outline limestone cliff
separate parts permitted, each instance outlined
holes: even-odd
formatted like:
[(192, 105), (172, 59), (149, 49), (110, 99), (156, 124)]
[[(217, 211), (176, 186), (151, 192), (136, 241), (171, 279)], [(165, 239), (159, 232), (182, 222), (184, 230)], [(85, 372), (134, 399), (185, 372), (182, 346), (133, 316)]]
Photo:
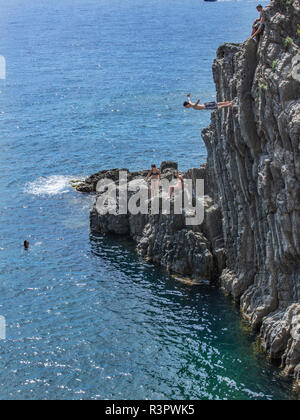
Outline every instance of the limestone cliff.
[(275, 0), (264, 11), (265, 31), (258, 44), (251, 40), (241, 45), (225, 44), (219, 48), (213, 67), (213, 72), (219, 100), (235, 99), (235, 107), (231, 110), (213, 113), (210, 127), (202, 131), (208, 153), (208, 163), (207, 170), (211, 181), (208, 193), (220, 207), (222, 214), (224, 242), (227, 256), (226, 268), (221, 275), (221, 287), (239, 302), (244, 315), (255, 328), (260, 329), (262, 342), (272, 359), (281, 359), (285, 374), (294, 375), (299, 387), (300, 373), (300, 156), (300, 76), (299, 72), (300, 26), (300, 10), (299, 1)]

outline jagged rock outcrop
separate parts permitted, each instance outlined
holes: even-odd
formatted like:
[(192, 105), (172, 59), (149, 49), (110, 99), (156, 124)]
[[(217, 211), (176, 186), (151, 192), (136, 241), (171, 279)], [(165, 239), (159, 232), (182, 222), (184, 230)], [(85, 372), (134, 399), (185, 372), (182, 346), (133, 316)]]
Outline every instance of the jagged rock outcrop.
[(281, 359), (285, 374), (294, 375), (299, 387), (300, 355), (300, 156), (300, 76), (298, 67), (300, 42), (300, 10), (299, 1), (290, 2), (275, 0), (264, 11), (265, 30), (258, 45), (251, 40), (242, 45), (226, 44), (219, 48), (213, 68), (213, 72), (219, 100), (235, 99), (234, 109), (213, 113), (210, 127), (202, 131), (208, 152), (208, 174), (211, 184), (208, 193), (221, 208), (223, 223), (223, 234), (227, 257), (226, 267), (221, 276), (221, 287), (239, 302), (244, 315), (255, 328), (260, 329), (264, 347), (272, 358)]
[[(152, 207), (153, 199), (148, 198), (146, 204), (147, 214), (133, 214), (129, 212), (122, 214), (119, 210), (119, 198), (122, 187), (128, 189), (128, 186), (120, 186), (118, 170), (100, 171), (76, 188), (80, 191), (96, 192), (98, 182), (107, 178), (117, 184), (117, 209), (112, 211), (108, 204), (99, 208), (97, 200), (91, 214), (91, 231), (95, 234), (106, 234), (127, 235), (137, 242), (137, 253), (149, 260), (161, 265), (170, 272), (191, 277), (198, 280), (212, 280), (217, 279), (225, 265), (225, 254), (223, 246), (221, 216), (220, 210), (207, 195), (203, 199), (205, 210), (205, 219), (201, 225), (187, 226), (186, 219), (188, 215), (185, 209), (178, 215), (174, 210), (174, 200), (170, 204), (170, 212), (162, 212), (162, 200), (159, 201), (160, 210), (157, 214), (153, 214)], [(127, 170), (122, 170), (127, 173), (128, 182), (134, 182), (138, 189), (146, 188), (144, 181), (148, 171), (131, 173)], [(171, 181), (174, 171), (179, 166), (175, 162), (163, 162), (161, 168), (162, 180), (167, 179)], [(199, 179), (205, 179), (206, 171), (204, 167), (190, 170), (183, 175), (185, 179), (192, 180), (193, 185)], [(127, 191), (127, 204), (135, 193), (133, 187), (133, 191)], [(101, 199), (102, 193), (97, 196)]]

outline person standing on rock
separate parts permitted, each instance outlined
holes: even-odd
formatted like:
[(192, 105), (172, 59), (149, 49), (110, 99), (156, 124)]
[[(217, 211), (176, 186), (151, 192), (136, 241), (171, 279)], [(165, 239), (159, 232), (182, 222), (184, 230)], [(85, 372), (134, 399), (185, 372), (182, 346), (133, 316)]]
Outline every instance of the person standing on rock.
[(151, 184), (152, 198), (155, 197), (157, 197), (159, 194), (160, 181), (161, 177), (161, 173), (159, 169), (158, 170), (155, 164), (152, 164), (151, 171), (150, 170), (147, 176), (146, 181), (147, 183), (151, 178)]
[(176, 191), (183, 191), (184, 187), (184, 180), (182, 176), (180, 175), (178, 171), (175, 171), (174, 173), (174, 177), (177, 182), (174, 186), (170, 187), (170, 197), (171, 199), (175, 192)]
[(187, 95), (188, 101), (184, 102), (183, 106), (187, 109), (192, 108), (196, 110), (216, 110), (224, 108), (232, 107), (233, 103), (231, 101), (219, 102), (220, 103), (214, 102), (209, 102), (202, 104), (200, 104), (200, 100), (194, 103), (191, 100), (191, 95), (189, 94)]
[(263, 6), (258, 4), (257, 9), (260, 15), (260, 17), (254, 21), (254, 23), (252, 27), (252, 31), (250, 39), (253, 39), (257, 38), (257, 42), (259, 40), (259, 36), (262, 31), (264, 27), (263, 10)]

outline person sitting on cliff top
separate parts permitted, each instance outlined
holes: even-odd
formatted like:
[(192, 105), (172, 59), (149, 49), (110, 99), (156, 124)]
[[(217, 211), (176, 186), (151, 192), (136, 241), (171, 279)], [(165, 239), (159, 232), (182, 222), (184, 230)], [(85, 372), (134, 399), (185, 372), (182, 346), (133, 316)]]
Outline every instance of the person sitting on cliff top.
[(216, 103), (218, 102), (209, 102), (202, 104), (200, 104), (200, 100), (194, 103), (191, 100), (191, 96), (189, 93), (187, 96), (189, 101), (185, 101), (183, 105), (186, 109), (192, 108), (196, 110), (216, 110), (233, 106), (233, 103), (230, 101), (222, 102)]
[(257, 9), (260, 15), (258, 19), (255, 20), (252, 27), (252, 31), (250, 39), (256, 40), (254, 39), (256, 38), (258, 42), (259, 40), (259, 38), (262, 31), (264, 27), (263, 10), (263, 6), (258, 4)]

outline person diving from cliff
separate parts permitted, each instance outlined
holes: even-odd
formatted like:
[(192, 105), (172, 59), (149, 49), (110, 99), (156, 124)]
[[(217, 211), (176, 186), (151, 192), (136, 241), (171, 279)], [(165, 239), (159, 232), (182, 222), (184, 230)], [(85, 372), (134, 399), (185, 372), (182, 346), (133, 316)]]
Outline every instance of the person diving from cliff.
[(263, 8), (263, 6), (262, 5), (258, 5), (257, 8), (258, 13), (259, 11), (259, 18), (254, 21), (252, 28), (252, 32), (250, 38), (251, 39), (255, 40), (256, 37), (257, 41), (259, 41), (259, 39), (260, 35), (264, 28)]
[(199, 100), (194, 103), (191, 100), (191, 95), (189, 94), (187, 95), (188, 101), (184, 102), (183, 106), (187, 109), (192, 108), (196, 110), (216, 110), (233, 106), (233, 104), (231, 101), (219, 102), (220, 103), (214, 102), (209, 102), (202, 104), (200, 104), (200, 100)]

